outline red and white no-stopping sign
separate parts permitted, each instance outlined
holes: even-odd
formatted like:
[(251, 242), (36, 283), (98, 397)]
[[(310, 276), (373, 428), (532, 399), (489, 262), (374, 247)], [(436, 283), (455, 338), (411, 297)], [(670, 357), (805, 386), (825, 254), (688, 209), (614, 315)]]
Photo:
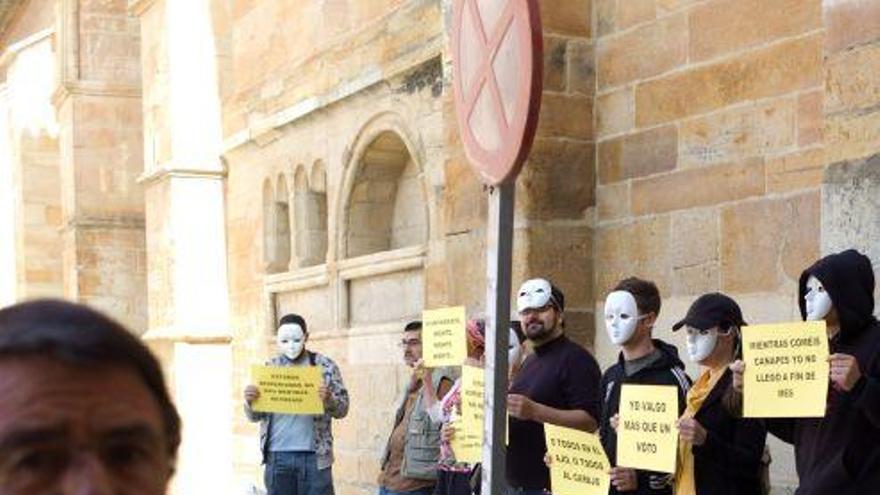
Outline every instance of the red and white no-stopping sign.
[(537, 0), (456, 0), (454, 5), (453, 46), (454, 93), (460, 133), (467, 157), (483, 182), (493, 186), (514, 180), (528, 154), (537, 126), (542, 88), (542, 34)]

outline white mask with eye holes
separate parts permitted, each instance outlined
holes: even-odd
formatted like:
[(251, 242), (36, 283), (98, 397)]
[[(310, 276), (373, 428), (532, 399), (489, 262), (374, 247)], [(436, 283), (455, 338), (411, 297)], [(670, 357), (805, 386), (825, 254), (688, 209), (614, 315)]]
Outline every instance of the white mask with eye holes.
[(301, 354), (304, 348), (305, 342), (305, 334), (299, 324), (287, 323), (279, 326), (276, 338), (276, 343), (281, 353), (292, 360), (296, 360)]
[(816, 277), (811, 275), (808, 279), (806, 285), (806, 291), (804, 296), (806, 313), (806, 320), (811, 321), (816, 321), (824, 319), (828, 314), (833, 306), (830, 296), (821, 282)]
[(713, 353), (717, 344), (718, 338), (718, 326), (707, 330), (701, 330), (690, 326), (686, 326), (687, 337), (686, 344), (688, 355), (690, 360), (695, 363), (700, 363)]
[(516, 332), (511, 328), (509, 331), (508, 358), (508, 363), (509, 367), (512, 366), (519, 361), (522, 351), (522, 347), (517, 336)]
[(630, 292), (624, 291), (614, 291), (608, 295), (605, 302), (604, 313), (606, 331), (611, 341), (614, 345), (622, 345), (627, 343), (632, 337), (638, 325), (638, 321), (644, 317), (639, 315), (637, 305), (634, 297)]

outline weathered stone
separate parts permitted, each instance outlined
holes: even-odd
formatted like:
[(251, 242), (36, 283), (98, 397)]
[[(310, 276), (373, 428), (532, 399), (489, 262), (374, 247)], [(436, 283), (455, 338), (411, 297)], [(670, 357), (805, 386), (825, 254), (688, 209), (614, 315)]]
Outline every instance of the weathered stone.
[(602, 261), (596, 264), (596, 281), (595, 294), (600, 295), (607, 294), (616, 284), (622, 278), (634, 275), (654, 281), (658, 286), (662, 294), (668, 294), (671, 286), (670, 277), (670, 219), (668, 215), (658, 215), (623, 224), (616, 224), (599, 228), (596, 234), (596, 259)]
[(831, 2), (827, 1), (823, 2), (826, 30), (826, 50), (829, 54), (838, 52), (853, 46), (871, 41), (880, 38), (880, 3), (870, 0), (838, 0)]
[(825, 141), (828, 152), (828, 159), (829, 163), (863, 158), (874, 154), (880, 147), (880, 111), (873, 110), (869, 112), (851, 114), (838, 114), (827, 117), (824, 132)]
[(592, 43), (587, 41), (577, 39), (573, 39), (568, 42), (568, 79), (567, 88), (570, 93), (593, 96), (595, 92), (595, 86), (596, 82), (594, 48)]
[(723, 290), (735, 293), (762, 292), (773, 292), (793, 287), (802, 270), (818, 258), (819, 244), (815, 234), (819, 228), (819, 195), (816, 191), (792, 197), (745, 202), (722, 208), (721, 217), (721, 286)]
[(835, 54), (829, 57), (826, 64), (826, 89), (825, 112), (830, 114), (873, 107), (880, 101), (880, 43), (874, 44)]
[(719, 215), (716, 209), (711, 208), (672, 213), (670, 260), (672, 272), (672, 294), (699, 294), (713, 290), (719, 286)]
[(634, 92), (632, 86), (625, 86), (608, 93), (598, 96), (596, 102), (596, 126), (597, 138), (601, 139), (606, 136), (631, 131), (634, 126)]
[(736, 161), (751, 157), (777, 154), (794, 146), (796, 142), (797, 100), (793, 98), (782, 98), (771, 100), (765, 100), (754, 105), (742, 106), (686, 121), (680, 124), (679, 138), (681, 154), (679, 160), (682, 167), (690, 167)]
[(630, 181), (624, 181), (609, 185), (600, 185), (597, 189), (597, 213), (599, 221), (614, 220), (624, 218), (630, 215)]
[[(836, 163), (828, 167), (825, 175), (821, 201), (822, 218), (821, 233), (821, 254), (828, 254), (852, 248), (856, 248), (872, 260), (876, 278), (880, 277), (880, 217), (880, 155), (876, 154), (864, 160)], [(875, 287), (875, 300), (880, 294), (880, 287)]]
[(544, 36), (544, 59), (543, 86), (544, 90), (555, 91), (563, 91), (566, 89), (568, 49), (568, 38), (552, 36)]
[(638, 126), (648, 126), (706, 112), (741, 101), (768, 97), (818, 86), (821, 82), (822, 50), (821, 36), (812, 36), (774, 45), (747, 53), (734, 59), (696, 68), (636, 85), (636, 122)]
[(677, 132), (675, 126), (665, 126), (650, 130), (601, 142), (599, 146), (598, 178), (600, 183), (607, 184), (626, 179), (646, 176), (675, 169), (678, 150)]
[(786, 0), (713, 0), (697, 6), (690, 12), (689, 23), (690, 36), (689, 43), (691, 61), (700, 61), (710, 59), (731, 52), (745, 49), (776, 40), (799, 35), (820, 28), (822, 21), (822, 6), (820, 1)]
[(599, 37), (605, 36), (614, 32), (617, 28), (617, 0), (595, 0), (596, 4), (595, 14), (597, 17), (597, 33)]
[(767, 182), (767, 193), (786, 192), (801, 189), (815, 188), (821, 186), (826, 156), (824, 148), (819, 148), (785, 155), (767, 160), (766, 164)]
[(597, 51), (598, 81), (599, 88), (611, 87), (664, 73), (687, 60), (687, 19), (683, 14), (657, 20), (612, 38), (601, 38), (598, 43)]
[(595, 204), (595, 176), (594, 171), (595, 149), (593, 143), (554, 139), (538, 139), (534, 144), (527, 163), (519, 180), (525, 192), (523, 207), (529, 219), (582, 219), (587, 208)]
[(630, 0), (628, 1), (618, 1), (617, 18), (619, 29), (623, 30), (640, 23), (653, 20), (656, 15), (656, 11), (655, 0)]
[(553, 93), (543, 93), (537, 136), (542, 137), (564, 137), (585, 140), (590, 140), (592, 136), (592, 124), (593, 98), (587, 96), (558, 94)]
[(632, 186), (632, 210), (634, 215), (642, 215), (712, 205), (745, 198), (763, 195), (765, 190), (765, 167), (761, 160), (753, 159), (740, 163), (735, 163), (688, 170), (641, 179), (634, 180)]
[(798, 113), (797, 117), (798, 127), (797, 131), (798, 137), (798, 144), (801, 148), (816, 144), (822, 141), (823, 113), (823, 93), (819, 91), (803, 94), (798, 97)]
[(591, 0), (545, 0), (539, 2), (541, 19), (545, 32), (585, 37), (589, 37), (591, 33)]

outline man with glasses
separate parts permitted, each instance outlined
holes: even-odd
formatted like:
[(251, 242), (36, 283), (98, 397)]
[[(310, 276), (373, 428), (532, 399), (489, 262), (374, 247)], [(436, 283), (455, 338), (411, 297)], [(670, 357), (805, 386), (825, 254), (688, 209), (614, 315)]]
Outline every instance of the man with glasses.
[[(422, 321), (412, 321), (405, 326), (400, 345), (403, 350), (405, 364), (412, 369), (412, 374), (403, 398), (397, 410), (394, 425), (383, 455), (381, 472), (378, 479), (379, 495), (428, 495), (432, 493), (437, 479), (436, 468), (439, 456), (440, 432), (441, 424), (432, 420), (423, 404), (423, 374), (425, 370), (421, 367), (422, 354)], [(447, 368), (438, 368), (430, 371), (436, 388), (436, 397), (443, 397), (450, 390), (456, 376)]]
[(595, 358), (581, 346), (568, 339), (564, 333), (564, 294), (544, 278), (525, 281), (518, 292), (517, 305), (523, 330), (535, 351), (525, 359), (510, 388), (508, 399), (508, 411), (510, 416), (507, 467), (508, 494), (535, 495), (545, 493), (550, 487), (549, 470), (543, 461), (546, 450), (543, 425), (547, 423), (592, 432), (597, 430), (600, 407), (599, 384), (601, 373)]

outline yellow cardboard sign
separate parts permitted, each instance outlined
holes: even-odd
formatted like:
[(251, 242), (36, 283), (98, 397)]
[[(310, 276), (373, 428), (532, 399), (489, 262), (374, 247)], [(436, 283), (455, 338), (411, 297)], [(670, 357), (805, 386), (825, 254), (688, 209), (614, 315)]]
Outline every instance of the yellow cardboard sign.
[(451, 445), (456, 461), (474, 464), (482, 460), (483, 428), (485, 410), (483, 402), (484, 380), (483, 369), (470, 366), (462, 366), (460, 395), (461, 399), (461, 414), (455, 424), (456, 432)]
[(678, 418), (678, 394), (676, 386), (636, 385), (626, 384), (622, 386), (619, 409), (619, 425), (617, 431), (617, 458), (618, 466), (669, 473), (675, 473), (678, 440), (678, 432), (675, 424)]
[(829, 381), (828, 342), (825, 321), (746, 326), (743, 330), (743, 358), (745, 363), (743, 416), (748, 417), (764, 418), (779, 417), (821, 417), (825, 415)]
[(252, 375), (253, 383), (260, 389), (260, 397), (251, 404), (254, 411), (288, 414), (300, 414), (319, 415), (324, 413), (324, 406), (317, 392), (322, 382), (322, 374), (320, 368), (316, 366), (275, 367), (254, 365), (252, 369)]
[(549, 424), (545, 424), (544, 429), (548, 454), (551, 458), (550, 470), (552, 491), (554, 495), (607, 495), (609, 491), (610, 477), (608, 473), (610, 465), (598, 436), (581, 431)]
[(451, 307), (424, 311), (422, 317), (423, 325), (422, 334), (424, 364), (430, 368), (449, 366), (461, 366), (467, 357), (466, 336), (466, 320), (464, 307)]

